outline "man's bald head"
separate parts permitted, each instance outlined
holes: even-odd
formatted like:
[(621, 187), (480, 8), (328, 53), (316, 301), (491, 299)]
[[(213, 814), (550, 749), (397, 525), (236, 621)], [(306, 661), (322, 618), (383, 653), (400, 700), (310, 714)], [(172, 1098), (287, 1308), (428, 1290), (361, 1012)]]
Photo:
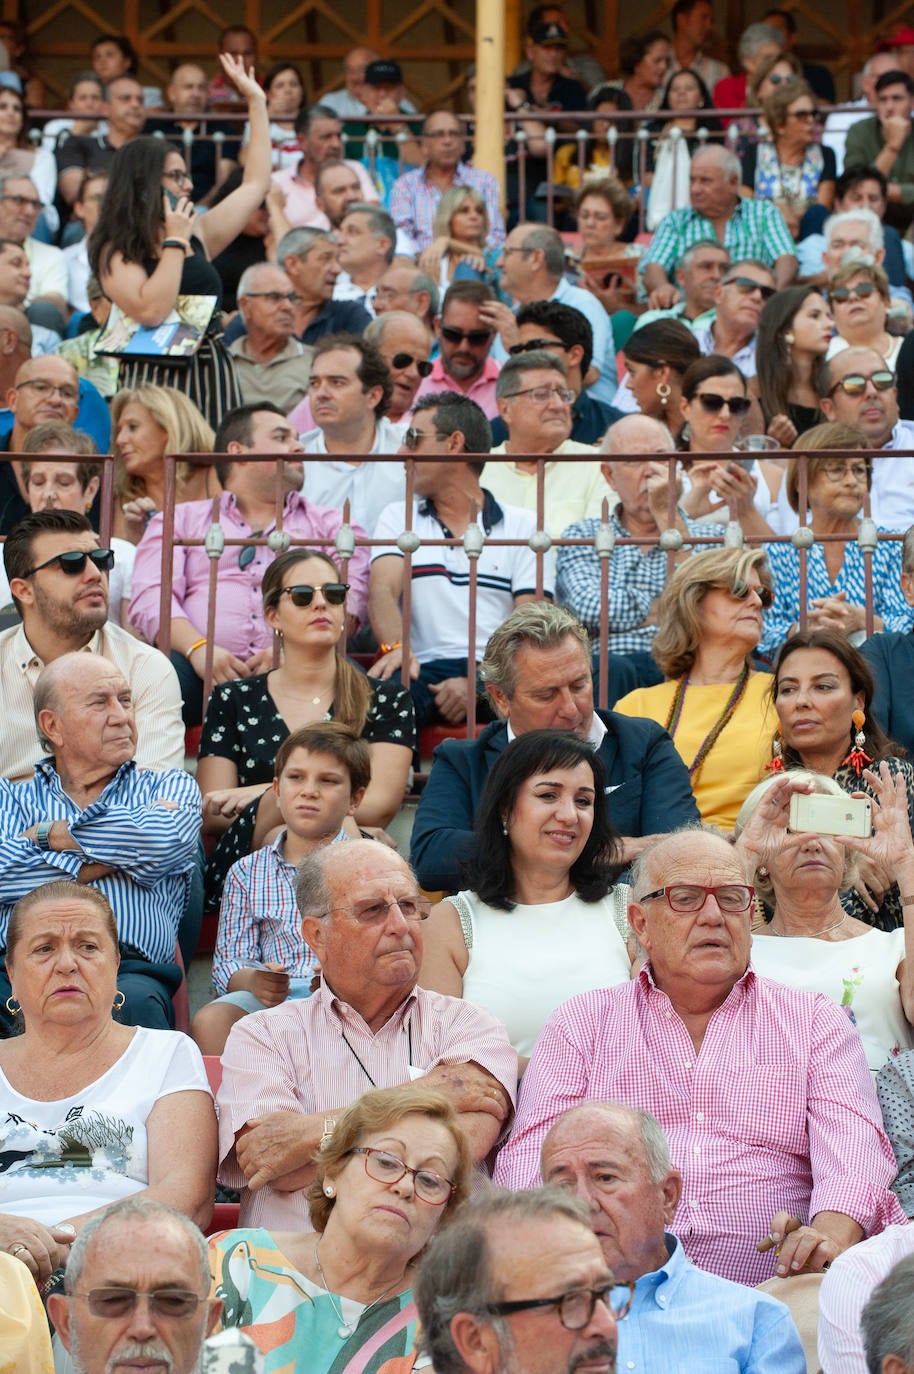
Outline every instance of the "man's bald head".
[(604, 454), (611, 455), (669, 453), (677, 452), (672, 434), (666, 425), (651, 417), (638, 414), (631, 414), (616, 421), (607, 432), (601, 447)]

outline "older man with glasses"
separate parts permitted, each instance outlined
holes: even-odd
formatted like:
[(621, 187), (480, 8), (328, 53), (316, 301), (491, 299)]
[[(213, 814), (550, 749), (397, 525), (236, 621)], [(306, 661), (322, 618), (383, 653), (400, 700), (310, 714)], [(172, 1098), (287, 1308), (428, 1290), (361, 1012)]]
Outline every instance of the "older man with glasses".
[(504, 1030), (488, 1013), (460, 999), (428, 991), (416, 985), (422, 954), (422, 923), (431, 908), (407, 863), (395, 851), (370, 840), (354, 840), (347, 844), (324, 847), (300, 862), (295, 895), (302, 918), (302, 936), (321, 964), (321, 982), (312, 997), (285, 1003), (266, 1014), (246, 1017), (231, 1030), (223, 1056), (223, 1076), (219, 1091), (220, 1177), (227, 1186), (241, 1189), (241, 1225), (302, 1232), (312, 1230), (307, 1199), (317, 1147), (333, 1133), (336, 1113), (370, 1088), (417, 1081), (448, 1096), (458, 1113), (477, 1162), (486, 1158), (514, 1107), (517, 1061)]
[(295, 293), (290, 279), (280, 267), (265, 263), (248, 267), (242, 275), (237, 288), (238, 308), (248, 331), (229, 345), (244, 400), (248, 404), (265, 401), (275, 404), (287, 415), (307, 394), (314, 345), (304, 345), (294, 336), (295, 316)]
[(615, 1100), (652, 1112), (668, 1135), (673, 1160), (681, 1165), (686, 1181), (671, 1227), (697, 1267), (747, 1285), (798, 1274), (823, 1272), (843, 1250), (905, 1216), (890, 1186), (897, 1174), (894, 1154), (884, 1131), (872, 1079), (858, 1034), (840, 1008), (824, 995), (801, 992), (757, 976), (750, 965), (753, 889), (747, 879), (757, 858), (711, 833), (683, 829), (646, 847), (633, 866), (629, 920), (648, 960), (632, 983), (576, 997), (559, 1008), (547, 1022), (525, 1073), (517, 1120), (497, 1163), (496, 1180), (508, 1187), (532, 1187), (539, 1181), (540, 1149), (547, 1132), (564, 1110), (585, 1100)]

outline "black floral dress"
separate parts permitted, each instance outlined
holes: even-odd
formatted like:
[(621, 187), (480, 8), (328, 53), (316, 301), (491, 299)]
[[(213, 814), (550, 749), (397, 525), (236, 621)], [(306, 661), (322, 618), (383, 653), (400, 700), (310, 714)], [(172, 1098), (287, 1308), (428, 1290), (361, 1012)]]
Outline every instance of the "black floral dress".
[[(203, 724), (199, 757), (225, 757), (236, 764), (239, 787), (262, 783), (265, 790), (273, 782), (275, 754), (290, 732), (268, 690), (268, 673), (214, 686)], [(367, 744), (384, 743), (400, 744), (413, 751), (417, 743), (412, 700), (408, 691), (395, 682), (368, 678), (371, 698), (362, 737)], [(225, 879), (231, 865), (250, 851), (259, 799), (255, 798), (221, 836), (206, 865), (206, 909), (218, 909)], [(332, 704), (324, 719), (333, 720)]]
[[(897, 884), (891, 884), (877, 913), (872, 912), (853, 889), (841, 894), (841, 904), (848, 913), (867, 924), (885, 931), (893, 931), (904, 924), (901, 897)], [(909, 761), (890, 756), (880, 761), (887, 764), (892, 778), (901, 773), (907, 789), (909, 819), (914, 832), (914, 769)], [(842, 766), (833, 775), (834, 780), (846, 793), (861, 792), (872, 798), (875, 793), (863, 777), (859, 778), (851, 766)], [(878, 762), (867, 766), (878, 771)]]

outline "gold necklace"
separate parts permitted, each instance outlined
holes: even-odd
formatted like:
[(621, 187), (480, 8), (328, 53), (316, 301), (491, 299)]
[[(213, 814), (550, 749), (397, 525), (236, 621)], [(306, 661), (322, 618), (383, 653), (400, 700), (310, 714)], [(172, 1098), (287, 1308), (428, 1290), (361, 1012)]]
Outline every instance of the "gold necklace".
[(848, 913), (844, 912), (840, 920), (829, 926), (818, 931), (807, 933), (805, 932), (797, 934), (776, 930), (770, 927), (767, 933), (782, 938), (818, 938), (838, 928), (846, 921)]

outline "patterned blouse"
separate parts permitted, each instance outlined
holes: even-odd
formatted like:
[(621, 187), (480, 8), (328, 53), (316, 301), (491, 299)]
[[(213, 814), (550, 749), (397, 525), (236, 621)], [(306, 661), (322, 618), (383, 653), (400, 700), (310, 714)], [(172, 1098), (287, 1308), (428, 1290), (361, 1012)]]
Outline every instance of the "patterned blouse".
[[(266, 790), (273, 778), (276, 752), (290, 732), (268, 690), (268, 673), (215, 686), (203, 722), (199, 757), (226, 757), (236, 764), (239, 787), (262, 783)], [(362, 737), (368, 744), (385, 743), (399, 744), (413, 751), (417, 744), (412, 700), (408, 691), (395, 682), (368, 678), (371, 698)], [(255, 798), (221, 837), (206, 864), (206, 907), (218, 907), (228, 868), (250, 850), (259, 798)], [(324, 719), (333, 720), (332, 704)]]

